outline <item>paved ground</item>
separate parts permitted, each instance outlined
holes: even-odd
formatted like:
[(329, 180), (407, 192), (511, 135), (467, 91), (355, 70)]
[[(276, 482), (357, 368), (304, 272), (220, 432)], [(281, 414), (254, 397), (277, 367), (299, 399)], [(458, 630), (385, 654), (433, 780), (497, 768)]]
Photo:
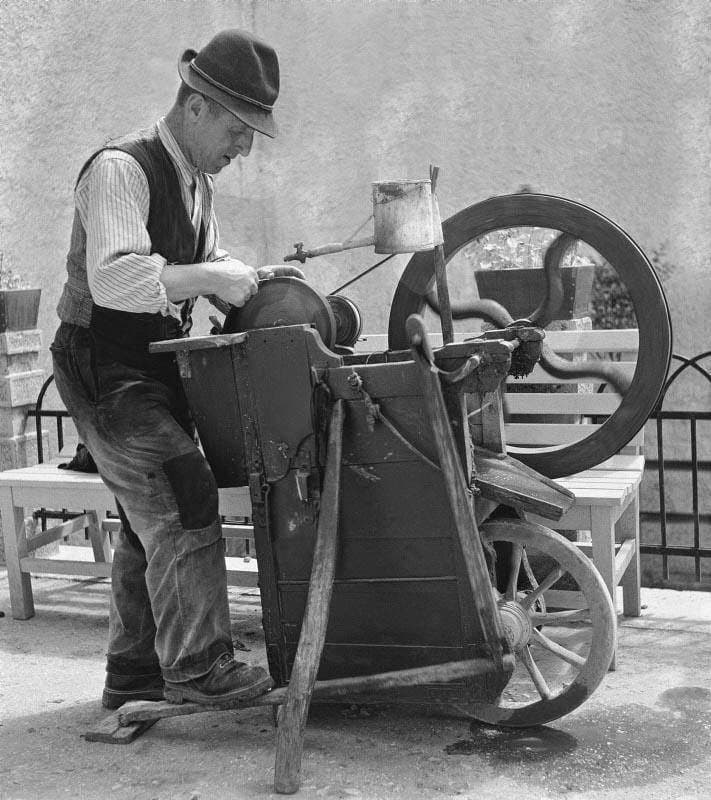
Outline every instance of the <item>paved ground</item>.
[[(711, 595), (645, 589), (643, 617), (622, 622), (617, 672), (609, 674), (592, 698), (573, 713), (543, 728), (516, 733), (481, 727), (464, 720), (406, 713), (394, 707), (384, 709), (330, 708), (312, 714), (307, 729), (300, 798), (344, 798), (426, 800), (457, 798), (488, 800), (505, 798), (588, 800), (681, 800), (711, 797)], [(0, 700), (0, 800), (51, 800), (69, 797), (84, 800), (219, 800), (272, 797), (274, 735), (270, 709), (212, 713), (161, 721), (134, 743), (122, 747), (85, 742), (80, 735), (107, 714), (100, 708), (107, 615), (107, 581), (35, 578), (36, 617), (25, 622), (11, 619), (5, 571), (0, 573)], [(230, 590), (235, 630), (258, 662), (262, 657), (259, 600), (255, 590)]]

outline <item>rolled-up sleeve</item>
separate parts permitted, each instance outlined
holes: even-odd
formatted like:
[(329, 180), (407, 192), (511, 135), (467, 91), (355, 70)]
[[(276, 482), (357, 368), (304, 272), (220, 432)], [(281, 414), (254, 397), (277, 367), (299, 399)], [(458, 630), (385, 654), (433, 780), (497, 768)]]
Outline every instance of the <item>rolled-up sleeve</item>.
[(158, 253), (151, 254), (151, 241), (147, 228), (150, 198), (147, 178), (134, 158), (123, 152), (108, 150), (99, 154), (79, 183), (77, 190), (77, 204), (86, 233), (86, 260), (88, 283), (94, 302), (100, 306), (136, 313), (152, 313), (175, 314), (176, 308), (169, 301), (160, 277), (167, 260)]

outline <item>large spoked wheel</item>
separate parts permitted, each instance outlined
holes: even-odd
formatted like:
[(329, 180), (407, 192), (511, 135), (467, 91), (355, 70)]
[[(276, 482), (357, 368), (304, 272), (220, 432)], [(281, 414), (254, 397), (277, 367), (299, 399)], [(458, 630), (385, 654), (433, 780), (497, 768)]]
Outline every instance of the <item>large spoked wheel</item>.
[(481, 526), (482, 539), (497, 550), (497, 581), (500, 591), (499, 608), (505, 633), (516, 655), (516, 667), (503, 693), (495, 704), (473, 703), (458, 708), (481, 722), (503, 726), (522, 727), (544, 724), (565, 715), (583, 703), (597, 687), (608, 670), (614, 650), (615, 622), (613, 606), (605, 586), (591, 562), (572, 544), (559, 534), (538, 524), (514, 519), (488, 522)]
[[(570, 444), (527, 452), (517, 451), (512, 454), (532, 468), (552, 478), (568, 475), (595, 466), (624, 447), (642, 427), (658, 401), (666, 376), (671, 356), (671, 326), (669, 312), (661, 285), (650, 263), (642, 251), (622, 229), (594, 210), (570, 200), (540, 194), (519, 194), (491, 198), (462, 210), (443, 223), (445, 259), (447, 263), (464, 247), (490, 232), (506, 228), (527, 227), (557, 230), (589, 245), (613, 267), (629, 292), (634, 308), (639, 331), (639, 349), (632, 383), (614, 413), (596, 430), (585, 438)], [(416, 253), (406, 267), (394, 292), (389, 321), (389, 348), (408, 349), (405, 321), (412, 313), (423, 314), (426, 304), (425, 296), (435, 287), (433, 252)]]

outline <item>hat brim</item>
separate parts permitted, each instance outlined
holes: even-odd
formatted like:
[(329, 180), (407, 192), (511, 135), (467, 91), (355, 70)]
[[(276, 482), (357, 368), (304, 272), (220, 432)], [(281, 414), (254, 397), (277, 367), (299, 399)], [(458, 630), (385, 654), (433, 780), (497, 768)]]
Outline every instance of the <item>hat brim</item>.
[(277, 133), (277, 127), (272, 112), (268, 111), (246, 101), (236, 98), (207, 81), (191, 67), (191, 62), (198, 53), (188, 48), (183, 54), (179, 62), (178, 69), (181, 79), (191, 88), (197, 92), (207, 96), (214, 100), (247, 125), (259, 132), (273, 139)]

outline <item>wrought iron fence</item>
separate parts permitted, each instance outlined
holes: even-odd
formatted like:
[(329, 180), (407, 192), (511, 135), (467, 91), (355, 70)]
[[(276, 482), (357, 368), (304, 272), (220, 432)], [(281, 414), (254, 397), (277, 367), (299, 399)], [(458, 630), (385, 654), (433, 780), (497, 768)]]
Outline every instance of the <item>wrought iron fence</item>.
[[(656, 424), (656, 458), (650, 457), (646, 459), (645, 476), (658, 483), (658, 508), (641, 510), (642, 539), (640, 550), (643, 557), (643, 585), (677, 588), (711, 590), (711, 570), (705, 573), (703, 568), (711, 563), (711, 516), (708, 492), (704, 491), (703, 478), (711, 472), (711, 461), (702, 451), (711, 449), (711, 437), (699, 436), (700, 423), (711, 423), (711, 411), (700, 410), (664, 411), (664, 403), (670, 390), (691, 374), (700, 376), (711, 387), (711, 371), (702, 363), (711, 357), (711, 351), (707, 351), (690, 358), (675, 354), (671, 357), (678, 365), (670, 374), (665, 384), (661, 398), (651, 418)], [(679, 475), (688, 475), (691, 501), (689, 510), (685, 502), (672, 493), (680, 490)], [(646, 534), (658, 530), (658, 541), (645, 541)], [(668, 439), (669, 423), (681, 423), (672, 426), (674, 441)], [(686, 439), (680, 438), (679, 427), (685, 429)], [(670, 559), (674, 559), (675, 569), (670, 569)], [(681, 449), (687, 450), (683, 457), (678, 457)], [(667, 457), (670, 448), (674, 451), (672, 457)], [(702, 509), (704, 499), (708, 504)]]

